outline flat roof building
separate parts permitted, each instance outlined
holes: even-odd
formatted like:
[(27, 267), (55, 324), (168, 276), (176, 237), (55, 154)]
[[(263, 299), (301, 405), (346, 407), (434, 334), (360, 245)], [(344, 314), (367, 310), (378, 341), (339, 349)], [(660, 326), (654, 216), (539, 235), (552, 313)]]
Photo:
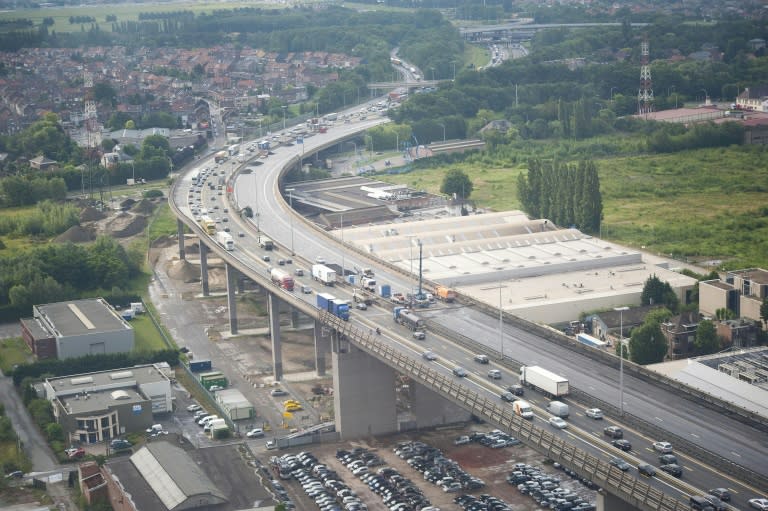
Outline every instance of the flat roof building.
[(45, 398), (51, 402), (54, 416), (69, 440), (84, 443), (97, 443), (110, 440), (131, 432), (143, 431), (153, 423), (153, 415), (172, 412), (172, 391), (171, 382), (163, 370), (152, 364), (120, 369), (45, 379), (43, 386)]
[(134, 346), (134, 330), (103, 298), (95, 298), (62, 302), (33, 306), (33, 317), (21, 319), (22, 336), (32, 351), (39, 359), (52, 358), (65, 359), (93, 355), (131, 352)]

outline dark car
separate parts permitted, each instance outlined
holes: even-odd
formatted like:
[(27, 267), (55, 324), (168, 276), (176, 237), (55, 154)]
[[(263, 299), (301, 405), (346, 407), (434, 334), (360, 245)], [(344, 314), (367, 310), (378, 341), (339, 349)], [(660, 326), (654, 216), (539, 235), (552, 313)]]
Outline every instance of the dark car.
[(626, 452), (631, 451), (632, 447), (631, 443), (629, 441), (622, 439), (616, 439), (611, 442), (612, 445), (617, 448), (621, 450)]
[(655, 468), (651, 465), (646, 463), (642, 463), (637, 466), (637, 468), (639, 473), (650, 477), (655, 476), (656, 472)]
[(507, 402), (511, 402), (515, 401), (516, 397), (512, 392), (505, 392), (501, 394), (500, 393), (500, 397), (503, 401)]
[(711, 507), (718, 511), (726, 511), (728, 508), (728, 506), (722, 502), (719, 498), (711, 495), (705, 495), (704, 497), (709, 503)]
[(623, 430), (620, 428), (616, 426), (609, 426), (605, 428), (604, 429), (604, 434), (610, 437), (615, 439), (619, 439), (623, 438)]
[(620, 458), (614, 457), (609, 460), (609, 464), (618, 468), (623, 471), (628, 471), (631, 467), (627, 462)]
[(514, 384), (516, 385), (511, 385), (507, 387), (507, 391), (515, 395), (516, 396), (523, 396), (524, 394), (524, 388), (520, 385)]
[(659, 461), (660, 465), (678, 464), (677, 463), (678, 461), (675, 455), (669, 454), (665, 454), (660, 456), (659, 457)]
[(722, 501), (729, 502), (731, 499), (731, 495), (729, 491), (725, 488), (715, 488), (708, 491), (709, 494), (718, 498)]
[(683, 476), (683, 471), (682, 467), (676, 464), (668, 464), (660, 466), (660, 469), (665, 472), (669, 473), (669, 474), (679, 478)]

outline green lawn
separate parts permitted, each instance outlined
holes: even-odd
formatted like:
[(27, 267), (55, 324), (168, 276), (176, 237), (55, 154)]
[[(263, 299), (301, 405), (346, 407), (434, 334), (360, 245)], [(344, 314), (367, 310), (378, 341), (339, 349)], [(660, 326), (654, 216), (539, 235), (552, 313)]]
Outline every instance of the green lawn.
[(0, 369), (5, 374), (9, 374), (15, 365), (26, 363), (31, 360), (31, 353), (27, 346), (20, 337), (16, 338), (4, 339), (0, 341)]
[[(727, 268), (768, 267), (768, 168), (764, 163), (766, 156), (764, 149), (752, 147), (734, 147), (691, 151), (668, 155), (649, 155), (597, 159), (604, 205), (602, 236), (620, 243), (693, 262), (720, 259)], [(489, 158), (476, 158), (468, 162), (435, 169), (418, 170), (408, 174), (376, 176), (384, 181), (407, 184), (412, 187), (438, 193), (445, 172), (451, 168), (459, 168), (468, 174), (474, 185), (474, 192), (470, 198), (480, 207), (501, 211), (520, 208), (516, 185), (518, 173), (527, 171), (526, 163), (504, 168), (493, 162), (483, 163)]]

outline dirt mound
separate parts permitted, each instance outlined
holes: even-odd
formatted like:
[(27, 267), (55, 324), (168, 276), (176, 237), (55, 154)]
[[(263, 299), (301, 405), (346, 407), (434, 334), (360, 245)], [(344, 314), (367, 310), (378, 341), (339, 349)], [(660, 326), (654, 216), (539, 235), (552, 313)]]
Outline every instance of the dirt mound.
[(77, 243), (84, 243), (92, 241), (95, 239), (95, 235), (93, 231), (87, 228), (76, 225), (72, 227), (54, 239), (55, 242), (62, 243), (70, 242)]
[(153, 247), (158, 248), (166, 248), (174, 245), (175, 243), (168, 235), (163, 235), (154, 240), (152, 244)]
[(199, 266), (194, 265), (185, 260), (176, 260), (168, 262), (166, 269), (168, 276), (176, 280), (180, 280), (185, 283), (196, 282), (200, 280), (200, 270)]
[(80, 214), (80, 221), (83, 222), (97, 221), (106, 218), (106, 214), (90, 206), (83, 209)]
[(124, 211), (126, 211), (132, 208), (137, 202), (136, 200), (129, 198), (128, 198), (119, 203), (120, 209)]
[(134, 213), (148, 215), (152, 213), (156, 206), (153, 202), (147, 199), (143, 199), (138, 202), (131, 208)]
[(124, 212), (118, 214), (113, 218), (108, 221), (104, 227), (105, 231), (111, 234), (113, 237), (120, 238), (128, 237), (136, 235), (142, 232), (147, 225), (147, 221), (146, 217), (142, 216), (125, 213)]

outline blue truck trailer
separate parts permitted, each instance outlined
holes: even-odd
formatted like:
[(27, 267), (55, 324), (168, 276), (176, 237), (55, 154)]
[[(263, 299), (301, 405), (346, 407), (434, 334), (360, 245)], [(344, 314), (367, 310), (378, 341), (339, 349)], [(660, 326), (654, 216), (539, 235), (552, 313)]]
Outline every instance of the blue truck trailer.
[(331, 313), (345, 321), (349, 321), (349, 305), (347, 301), (339, 299), (328, 293), (319, 293), (316, 295), (317, 307)]

